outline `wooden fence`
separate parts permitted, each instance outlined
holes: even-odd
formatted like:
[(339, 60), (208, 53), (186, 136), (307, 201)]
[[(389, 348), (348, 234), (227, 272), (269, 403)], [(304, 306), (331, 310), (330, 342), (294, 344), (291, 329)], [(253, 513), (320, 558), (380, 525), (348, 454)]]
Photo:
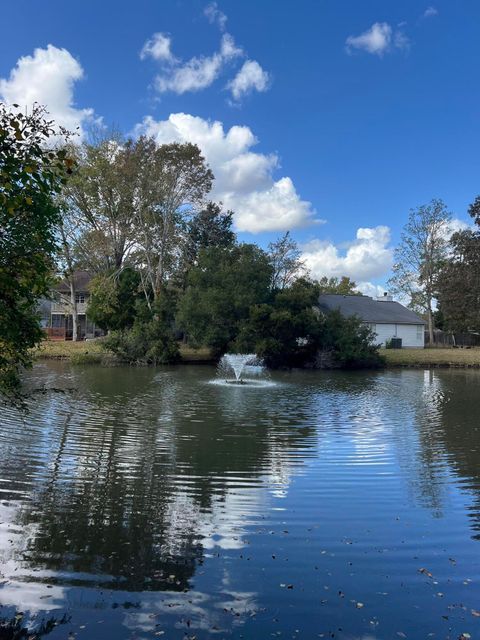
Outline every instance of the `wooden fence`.
[(480, 347), (480, 334), (471, 332), (469, 333), (452, 333), (439, 330), (434, 331), (434, 341), (431, 345), (428, 331), (425, 332), (425, 345), (427, 346), (440, 347), (465, 348)]

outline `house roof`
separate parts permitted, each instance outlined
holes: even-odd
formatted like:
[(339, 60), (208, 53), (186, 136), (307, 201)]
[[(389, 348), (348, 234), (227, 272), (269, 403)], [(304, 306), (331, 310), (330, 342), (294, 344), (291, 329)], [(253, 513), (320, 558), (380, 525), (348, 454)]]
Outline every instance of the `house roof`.
[[(92, 278), (92, 276), (86, 271), (80, 270), (74, 272), (74, 278), (75, 288), (76, 292), (85, 292), (89, 291), (88, 286)], [(64, 279), (54, 286), (54, 290), (58, 291), (62, 293), (70, 293), (70, 287), (69, 282), (65, 279)]]
[(380, 300), (379, 301), (367, 296), (357, 295), (348, 295), (322, 294), (319, 298), (319, 308), (324, 311), (339, 310), (345, 317), (357, 316), (364, 322), (379, 324), (425, 324), (424, 320), (415, 313), (397, 302)]

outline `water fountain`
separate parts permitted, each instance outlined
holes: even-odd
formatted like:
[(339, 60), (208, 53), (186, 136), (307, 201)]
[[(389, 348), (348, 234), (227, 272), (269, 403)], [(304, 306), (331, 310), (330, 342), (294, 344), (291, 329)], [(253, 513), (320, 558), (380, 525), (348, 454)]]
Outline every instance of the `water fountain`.
[(217, 369), (218, 378), (222, 383), (232, 385), (263, 385), (268, 382), (265, 378), (267, 377), (267, 373), (262, 361), (256, 354), (225, 354), (219, 362)]

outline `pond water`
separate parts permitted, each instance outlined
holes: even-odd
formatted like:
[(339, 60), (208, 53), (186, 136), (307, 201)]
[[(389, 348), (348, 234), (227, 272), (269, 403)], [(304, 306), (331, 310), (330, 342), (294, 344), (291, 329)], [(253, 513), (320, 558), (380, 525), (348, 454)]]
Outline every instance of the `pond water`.
[(64, 620), (47, 637), (54, 639), (117, 640), (161, 637), (166, 640), (301, 638), (375, 639), (480, 637), (480, 373), (472, 371), (299, 372), (274, 374), (268, 388), (211, 384), (215, 369), (199, 365), (150, 369), (84, 367), (55, 363), (36, 365), (26, 384), (35, 389), (27, 417), (8, 407), (0, 412), (0, 615), (5, 619), (20, 610), (35, 624), (52, 617)]

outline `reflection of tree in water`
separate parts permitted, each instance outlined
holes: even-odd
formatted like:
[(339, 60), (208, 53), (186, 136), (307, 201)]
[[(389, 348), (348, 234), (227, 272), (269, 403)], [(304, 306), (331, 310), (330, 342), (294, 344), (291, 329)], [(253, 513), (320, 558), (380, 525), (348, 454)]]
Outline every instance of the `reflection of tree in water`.
[[(373, 372), (338, 372), (328, 377), (323, 390), (322, 403), (326, 408), (333, 426), (352, 440), (358, 459), (371, 458), (389, 462), (391, 457), (402, 472), (401, 476), (413, 498), (437, 515), (441, 513), (446, 489), (441, 469), (438, 464), (440, 445), (435, 445), (431, 431), (435, 431), (438, 420), (437, 389), (432, 389), (428, 378), (423, 387), (419, 378), (424, 373), (414, 370)], [(325, 405), (325, 400), (330, 397), (336, 398), (335, 402)]]
[[(470, 371), (426, 370), (422, 372), (410, 371), (402, 372), (396, 400), (398, 408), (408, 406), (412, 413), (414, 430), (406, 429), (397, 435), (402, 446), (398, 448), (400, 465), (410, 470), (406, 476), (414, 488), (416, 496), (437, 515), (441, 517), (450, 482), (446, 477), (450, 470), (462, 479), (467, 478), (471, 481), (466, 485), (462, 480), (462, 488), (471, 488), (475, 502), (468, 515), (473, 519), (473, 530), (480, 532), (480, 407), (477, 401), (480, 378), (478, 372)], [(413, 433), (418, 440), (418, 454), (411, 456), (416, 444), (409, 439)], [(423, 375), (423, 385), (419, 383), (419, 375)], [(405, 412), (405, 422), (410, 418)], [(480, 538), (479, 532), (475, 537)]]
[[(469, 488), (474, 501), (468, 512), (476, 539), (480, 539), (480, 405), (478, 401), (480, 384), (480, 376), (477, 371), (444, 371), (440, 374), (435, 372), (434, 376), (441, 379), (443, 392), (437, 399), (437, 403), (440, 417), (436, 429), (432, 431), (433, 449), (444, 451), (450, 468), (462, 479), (462, 488)], [(464, 479), (469, 480), (465, 484)]]
[[(34, 488), (20, 510), (19, 523), (30, 535), (27, 548), (23, 550), (23, 565), (57, 572), (55, 581), (81, 584), (96, 574), (96, 584), (124, 590), (185, 590), (203, 554), (200, 515), (208, 522), (210, 509), (226, 500), (231, 476), (238, 472), (257, 479), (272, 467), (272, 451), (286, 458), (291, 448), (303, 446), (314, 431), (300, 424), (308, 419), (299, 407), (294, 408), (296, 417), (290, 428), (278, 427), (261, 402), (256, 405), (249, 424), (242, 429), (233, 420), (219, 422), (215, 394), (203, 402), (202, 393), (215, 393), (206, 387), (194, 390), (197, 373), (189, 380), (187, 370), (181, 375), (160, 374), (155, 380), (153, 371), (135, 371), (122, 390), (122, 373), (99, 370), (79, 376), (80, 396), (75, 399), (44, 396), (32, 411), (31, 419), (41, 425), (44, 416), (51, 416), (51, 432), (47, 437), (40, 427), (29, 431), (37, 440), (32, 446), (43, 447), (48, 437), (48, 469), (39, 470), (34, 457), (25, 456), (25, 467), (13, 471), (12, 466), (19, 458), (24, 439), (18, 439), (16, 453), (0, 462), (0, 469), (4, 477), (31, 478)], [(239, 512), (227, 516), (240, 519)]]
[[(415, 491), (421, 502), (431, 509), (436, 517), (442, 517), (447, 489), (444, 474), (444, 450), (437, 438), (438, 429), (442, 419), (441, 414), (441, 407), (444, 396), (442, 381), (433, 370), (426, 370), (422, 372), (414, 371), (402, 372), (402, 385), (407, 394), (409, 406), (412, 412), (415, 428), (413, 432), (418, 441), (418, 454), (415, 458), (416, 471), (412, 469), (411, 480), (415, 486)], [(406, 443), (402, 450), (407, 451), (413, 448)], [(423, 375), (423, 381), (418, 378)]]
[[(136, 589), (161, 588), (166, 585), (171, 589), (184, 589), (194, 572), (195, 560), (201, 556), (201, 549), (193, 543), (193, 532), (184, 529), (182, 539), (177, 539), (173, 549), (169, 543), (169, 533), (165, 513), (171, 491), (168, 476), (168, 461), (163, 461), (163, 473), (158, 472), (159, 461), (155, 453), (154, 429), (144, 429), (138, 434), (137, 451), (133, 446), (127, 456), (123, 444), (129, 434), (119, 415), (115, 426), (100, 427), (98, 434), (93, 434), (91, 428), (84, 437), (79, 432), (84, 425), (70, 416), (64, 422), (61, 439), (52, 466), (35, 496), (31, 509), (23, 510), (22, 521), (36, 524), (37, 533), (27, 549), (29, 563), (56, 571), (101, 574), (99, 582), (112, 587)], [(72, 448), (71, 439), (75, 439), (73, 446), (78, 449), (77, 465), (71, 465)], [(128, 464), (130, 458), (135, 469), (134, 473), (129, 473)], [(87, 411), (94, 411), (94, 407), (86, 406)], [(94, 443), (85, 441), (94, 437)], [(67, 474), (74, 475), (67, 481)]]
[(0, 640), (40, 640), (51, 633), (57, 626), (68, 622), (68, 618), (64, 615), (62, 618), (58, 619), (52, 616), (50, 618), (41, 620), (38, 624), (25, 623), (23, 612), (17, 612), (11, 617), (0, 617)]

